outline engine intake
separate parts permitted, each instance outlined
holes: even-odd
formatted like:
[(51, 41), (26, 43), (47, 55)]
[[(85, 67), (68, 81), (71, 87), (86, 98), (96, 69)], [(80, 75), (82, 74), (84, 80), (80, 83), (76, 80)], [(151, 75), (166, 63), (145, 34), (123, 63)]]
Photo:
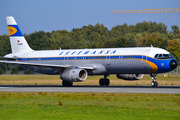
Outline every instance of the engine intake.
[(143, 78), (144, 74), (117, 74), (117, 76), (116, 74), (117, 78), (127, 80), (133, 81), (134, 80), (139, 80)]
[(78, 69), (65, 69), (63, 73), (61, 75), (60, 73), (60, 78), (63, 80), (71, 82), (78, 82), (86, 80), (87, 76), (87, 71), (86, 70), (77, 68)]

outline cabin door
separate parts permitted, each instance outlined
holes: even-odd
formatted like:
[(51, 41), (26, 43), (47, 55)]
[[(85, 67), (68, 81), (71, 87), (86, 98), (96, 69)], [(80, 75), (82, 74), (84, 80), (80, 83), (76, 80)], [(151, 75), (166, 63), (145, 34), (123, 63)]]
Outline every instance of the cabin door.
[(67, 65), (68, 65), (69, 54), (67, 54), (66, 56), (65, 54), (64, 60), (64, 64)]
[(143, 52), (142, 59), (142, 63), (147, 63), (147, 61), (148, 55), (150, 50), (146, 50)]
[(111, 58), (111, 54), (110, 53), (106, 55), (106, 64), (109, 65), (111, 64), (111, 60), (110, 62)]

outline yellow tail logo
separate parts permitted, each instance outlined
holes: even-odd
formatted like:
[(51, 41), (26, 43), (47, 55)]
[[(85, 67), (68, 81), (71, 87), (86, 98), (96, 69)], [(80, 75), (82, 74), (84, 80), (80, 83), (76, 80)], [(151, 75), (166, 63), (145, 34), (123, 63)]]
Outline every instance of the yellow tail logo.
[(11, 26), (8, 26), (9, 36), (10, 36), (14, 35), (17, 31), (17, 29)]

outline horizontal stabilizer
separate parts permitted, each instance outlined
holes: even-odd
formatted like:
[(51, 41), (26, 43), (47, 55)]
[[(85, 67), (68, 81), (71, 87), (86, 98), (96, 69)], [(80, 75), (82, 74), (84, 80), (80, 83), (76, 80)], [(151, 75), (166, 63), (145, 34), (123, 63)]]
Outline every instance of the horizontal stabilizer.
[(12, 58), (4, 57), (0, 57), (0, 59), (7, 60), (17, 60), (17, 58)]

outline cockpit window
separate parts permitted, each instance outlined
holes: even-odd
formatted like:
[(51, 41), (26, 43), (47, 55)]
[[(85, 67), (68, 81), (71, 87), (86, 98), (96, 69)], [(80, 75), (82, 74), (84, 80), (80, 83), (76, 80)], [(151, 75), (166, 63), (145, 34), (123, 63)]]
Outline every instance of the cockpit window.
[(163, 57), (162, 54), (158, 54), (160, 55), (157, 57), (162, 58)]
[(171, 54), (157, 54), (153, 57), (155, 58), (162, 59), (168, 59), (173, 58)]
[(170, 58), (174, 58), (173, 57), (170, 53), (169, 56)]
[(158, 58), (158, 55), (160, 54), (156, 54), (154, 58)]
[(170, 56), (167, 54), (163, 54), (164, 57), (168, 58)]

